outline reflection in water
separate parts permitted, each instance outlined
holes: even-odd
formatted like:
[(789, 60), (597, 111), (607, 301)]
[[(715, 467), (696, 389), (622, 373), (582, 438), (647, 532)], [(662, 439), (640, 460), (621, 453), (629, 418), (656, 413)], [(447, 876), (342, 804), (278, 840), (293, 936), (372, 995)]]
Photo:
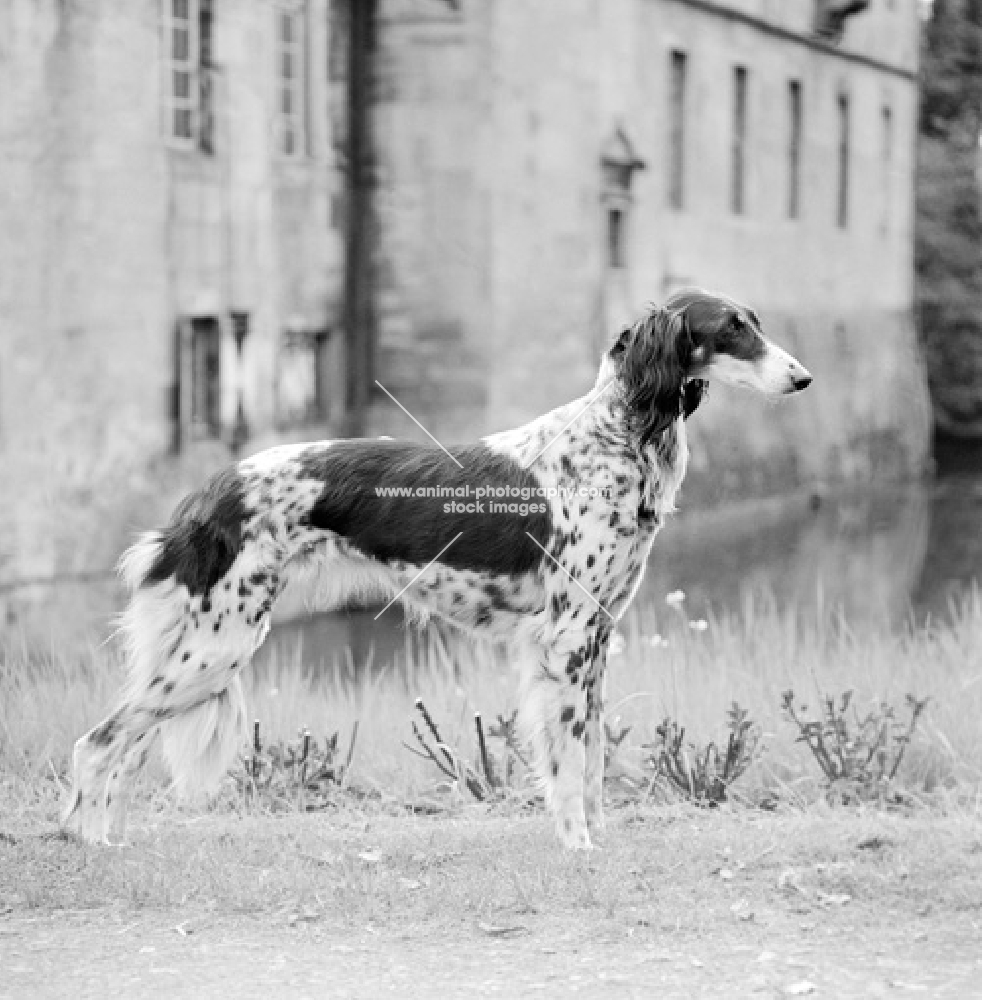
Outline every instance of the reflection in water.
[(972, 585), (982, 586), (982, 478), (951, 480), (936, 487), (931, 505), (932, 513), (926, 554), (912, 596), (914, 607), (920, 613), (941, 619), (947, 616), (952, 599)]
[(772, 594), (781, 606), (841, 608), (847, 619), (855, 624), (886, 620), (897, 623), (911, 612), (910, 602), (928, 543), (931, 511), (929, 493), (923, 486), (898, 489), (836, 494), (817, 499), (801, 496), (705, 514), (671, 524), (656, 543), (641, 598), (660, 598), (673, 588), (686, 591), (689, 614), (736, 608), (752, 593)]
[(365, 673), (385, 670), (394, 663), (402, 664), (419, 662), (418, 651), (427, 643), (427, 637), (418, 630), (406, 626), (401, 609), (396, 605), (388, 609), (377, 621), (378, 610), (351, 610), (293, 619), (273, 626), (269, 637), (254, 658), (256, 665), (273, 664), (280, 658), (286, 663), (301, 661), (307, 669)]
[[(658, 538), (637, 605), (660, 613), (667, 593), (681, 588), (687, 594), (686, 609), (692, 616), (738, 609), (746, 597), (759, 591), (774, 596), (780, 606), (840, 608), (853, 627), (885, 622), (897, 626), (910, 618), (946, 618), (952, 596), (982, 580), (982, 479), (958, 479), (944, 482), (826, 494), (818, 501), (804, 495), (675, 517)], [(418, 643), (428, 640), (404, 628), (398, 609), (390, 608), (376, 623), (374, 610), (313, 616), (276, 625), (256, 661), (299, 655), (309, 670), (343, 664), (383, 666), (412, 657)]]

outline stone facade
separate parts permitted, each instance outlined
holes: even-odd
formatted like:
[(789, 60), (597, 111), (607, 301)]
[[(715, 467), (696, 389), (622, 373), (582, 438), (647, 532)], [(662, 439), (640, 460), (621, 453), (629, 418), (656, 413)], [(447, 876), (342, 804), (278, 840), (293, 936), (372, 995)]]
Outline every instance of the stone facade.
[[(380, 317), (380, 369), (388, 387), (439, 436), (450, 439), (523, 421), (589, 387), (603, 346), (637, 311), (683, 284), (699, 284), (753, 304), (773, 337), (798, 355), (816, 376), (815, 388), (788, 407), (773, 408), (742, 394), (719, 388), (692, 423), (693, 467), (684, 492), (694, 502), (772, 491), (811, 479), (906, 475), (921, 470), (927, 453), (930, 412), (913, 324), (913, 199), (918, 21), (915, 0), (878, 0), (846, 22), (838, 43), (815, 36), (821, 6), (810, 0), (748, 0), (724, 3), (672, 0), (537, 0), (533, 3), (464, 4), (460, 13), (422, 18), (410, 0), (389, 6), (382, 74), (383, 241), (386, 312)], [(645, 166), (634, 174), (620, 221), (622, 266), (612, 267), (603, 153), (619, 133)], [(673, 52), (685, 56), (681, 119), (681, 209), (671, 205)], [(800, 117), (798, 217), (788, 218), (789, 83), (797, 82)], [(736, 67), (745, 70), (742, 212), (732, 211)], [(402, 415), (380, 400), (374, 426), (389, 433), (412, 431)], [(846, 217), (839, 219), (839, 162), (846, 157)], [(848, 151), (841, 150), (840, 117), (847, 115)]]
[[(748, 397), (720, 389), (692, 422), (693, 473), (685, 492), (692, 503), (769, 491), (815, 479), (912, 473), (924, 464), (930, 418), (913, 328), (912, 225), (917, 33), (916, 0), (874, 0), (834, 42), (816, 40), (813, 0), (380, 0), (372, 118), (376, 155), (375, 368), (372, 374), (442, 441), (455, 441), (518, 423), (587, 389), (608, 338), (642, 306), (684, 283), (696, 283), (753, 303), (771, 334), (813, 370), (817, 384), (793, 405), (771, 409)], [(46, 591), (22, 584), (106, 571), (133, 532), (158, 522), (182, 492), (241, 446), (248, 452), (282, 439), (335, 433), (345, 426), (343, 337), (345, 64), (337, 0), (9, 0), (0, 6), (0, 454), (0, 609), (11, 621)], [(211, 14), (208, 53), (192, 86), (208, 86), (209, 150), (171, 135), (171, 13)], [(302, 147), (287, 156), (282, 149), (283, 12), (303, 23)], [(800, 83), (799, 217), (788, 218), (788, 87)], [(378, 390), (364, 430), (419, 437), (416, 426)], [(742, 212), (732, 211), (736, 86), (742, 86)], [(848, 103), (848, 212), (839, 225), (842, 98)], [(682, 204), (672, 207), (673, 159), (681, 148)], [(684, 80), (673, 120), (673, 61), (684, 55)]]
[[(107, 572), (133, 532), (158, 522), (183, 492), (228, 458), (240, 411), (256, 443), (288, 433), (322, 433), (332, 414), (328, 397), (321, 423), (306, 421), (310, 430), (285, 429), (279, 414), (296, 378), (283, 345), (289, 337), (321, 333), (329, 349), (340, 311), (342, 240), (335, 216), (340, 182), (332, 126), (335, 101), (327, 71), (329, 0), (310, 0), (293, 8), (260, 0), (214, 1), (209, 65), (198, 65), (190, 87), (209, 86), (210, 150), (174, 138), (167, 119), (168, 41), (162, 18), (172, 0), (13, 0), (0, 6), (0, 88), (0, 219), (0, 507), (0, 607), (12, 619), (47, 592), (24, 581), (67, 580)], [(282, 156), (278, 140), (277, 17), (284, 10), (299, 9), (306, 20), (308, 107), (303, 156)], [(214, 334), (213, 371), (193, 373), (206, 386), (188, 387), (192, 359), (178, 350), (181, 334), (195, 325)], [(214, 413), (215, 427), (192, 412), (195, 392)], [(192, 25), (190, 45), (197, 48), (199, 1), (186, 5)], [(243, 316), (248, 333), (237, 348), (233, 316)]]

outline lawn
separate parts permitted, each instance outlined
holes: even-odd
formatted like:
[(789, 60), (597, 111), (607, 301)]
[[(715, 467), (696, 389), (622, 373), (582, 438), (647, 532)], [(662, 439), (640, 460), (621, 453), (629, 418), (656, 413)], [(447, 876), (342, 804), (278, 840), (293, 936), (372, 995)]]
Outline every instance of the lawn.
[[(48, 992), (18, 992), (0, 979), (0, 997), (99, 995), (202, 996), (234, 986), (238, 997), (266, 995), (287, 976), (296, 996), (321, 995), (326, 953), (339, 996), (375, 996), (389, 988), (408, 996), (589, 994), (623, 996), (777, 995), (816, 991), (836, 997), (867, 996), (908, 987), (930, 995), (971, 995), (958, 985), (979, 980), (982, 931), (982, 601), (976, 593), (953, 609), (950, 621), (907, 630), (854, 633), (834, 612), (781, 612), (774, 601), (761, 601), (714, 621), (689, 620), (684, 603), (638, 609), (623, 623), (611, 662), (609, 715), (628, 735), (612, 753), (607, 793), (610, 824), (598, 851), (580, 857), (560, 850), (519, 764), (507, 789), (481, 802), (407, 749), (421, 696), (456, 756), (480, 770), (472, 714), (480, 710), (488, 730), (515, 708), (514, 681), (499, 651), (455, 646), (438, 634), (407, 640), (406, 654), (390, 664), (340, 662), (327, 674), (305, 671), (300, 651), (268, 663), (248, 677), (248, 699), (267, 748), (307, 727), (320, 746), (336, 731), (343, 764), (356, 722), (359, 732), (344, 783), (303, 793), (287, 779), (277, 794), (248, 791), (248, 747), (225, 791), (210, 805), (176, 805), (159, 763), (143, 781), (132, 819), (132, 846), (117, 850), (96, 849), (60, 835), (56, 821), (71, 743), (109, 707), (122, 670), (110, 646), (74, 660), (6, 648), (0, 677), (0, 952), (11, 984), (48, 967)], [(827, 793), (820, 769), (780, 706), (788, 688), (814, 712), (823, 694), (850, 691), (859, 716), (888, 702), (902, 719), (906, 693), (930, 698), (892, 786), (852, 806)], [(726, 711), (737, 700), (762, 732), (762, 751), (719, 808), (698, 808), (644, 768), (644, 750), (667, 715), (699, 746), (726, 737)], [(489, 753), (500, 776), (509, 750), (489, 734)], [(286, 964), (274, 974), (273, 953)]]
[(977, 812), (783, 806), (768, 813), (728, 805), (711, 811), (684, 805), (617, 807), (600, 850), (584, 855), (559, 851), (545, 816), (501, 806), (467, 805), (437, 816), (395, 814), (380, 805), (348, 802), (326, 812), (275, 816), (185, 815), (171, 808), (144, 812), (129, 849), (98, 849), (15, 823), (17, 832), (0, 835), (0, 997), (123, 996), (349, 997), (566, 996), (776, 996), (811, 992), (840, 999), (883, 995), (972, 996), (982, 974), (982, 837)]

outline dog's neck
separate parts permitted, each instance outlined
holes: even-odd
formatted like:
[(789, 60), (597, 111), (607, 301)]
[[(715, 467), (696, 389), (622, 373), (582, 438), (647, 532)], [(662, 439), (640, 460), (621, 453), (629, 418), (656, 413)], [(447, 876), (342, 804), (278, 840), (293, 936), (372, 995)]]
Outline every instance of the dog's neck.
[(684, 391), (680, 388), (677, 409), (663, 415), (669, 420), (665, 429), (644, 442), (637, 414), (632, 413), (617, 363), (606, 353), (603, 358), (593, 390), (584, 399), (584, 404), (594, 409), (597, 425), (615, 437), (642, 462), (656, 461), (660, 465), (672, 465), (676, 460), (675, 452), (685, 445), (684, 408)]
[(685, 474), (688, 458), (685, 422), (681, 395), (678, 413), (666, 415), (671, 417), (665, 429), (645, 441), (636, 414), (632, 413), (616, 362), (605, 354), (593, 391), (583, 398), (583, 405), (590, 408), (584, 413), (605, 448), (622, 455), (632, 455), (640, 472), (648, 505), (653, 509), (672, 509), (675, 494)]
[[(611, 459), (619, 463), (630, 462), (637, 469), (645, 496), (644, 505), (653, 510), (670, 510), (675, 493), (685, 473), (688, 451), (681, 402), (678, 413), (673, 413), (664, 430), (645, 440), (637, 415), (632, 412), (616, 361), (605, 355), (594, 387), (589, 393), (553, 410), (527, 425), (491, 435), (483, 439), (495, 449), (512, 454), (522, 465), (555, 460), (554, 443), (563, 438), (574, 439), (573, 448), (581, 453), (585, 473), (590, 466), (597, 470)], [(584, 438), (590, 438), (589, 446), (584, 445)]]

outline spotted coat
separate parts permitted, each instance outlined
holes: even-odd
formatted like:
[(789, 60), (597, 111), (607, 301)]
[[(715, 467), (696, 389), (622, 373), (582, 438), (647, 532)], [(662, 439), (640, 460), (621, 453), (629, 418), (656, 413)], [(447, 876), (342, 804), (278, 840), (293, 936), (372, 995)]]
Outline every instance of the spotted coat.
[(268, 632), (272, 606), (299, 567), (317, 571), (320, 606), (341, 606), (355, 599), (398, 600), (417, 621), (433, 615), (470, 634), (508, 643), (520, 667), (520, 701), (539, 779), (563, 844), (586, 849), (602, 826), (604, 676), (610, 636), (641, 582), (656, 534), (671, 510), (689, 458), (684, 423), (703, 398), (707, 380), (719, 378), (778, 396), (803, 388), (811, 378), (798, 362), (762, 337), (755, 313), (721, 297), (691, 290), (677, 295), (624, 332), (605, 357), (592, 392), (515, 430), (449, 449), (387, 440), (345, 440), (281, 446), (259, 453), (222, 472), (180, 504), (166, 528), (146, 534), (121, 560), (121, 571), (133, 594), (123, 622), (130, 662), (129, 680), (117, 710), (76, 742), (73, 786), (64, 821), (92, 841), (123, 836), (127, 789), (158, 729), (179, 789), (205, 788), (219, 780), (239, 745), (246, 717), (239, 675)]

